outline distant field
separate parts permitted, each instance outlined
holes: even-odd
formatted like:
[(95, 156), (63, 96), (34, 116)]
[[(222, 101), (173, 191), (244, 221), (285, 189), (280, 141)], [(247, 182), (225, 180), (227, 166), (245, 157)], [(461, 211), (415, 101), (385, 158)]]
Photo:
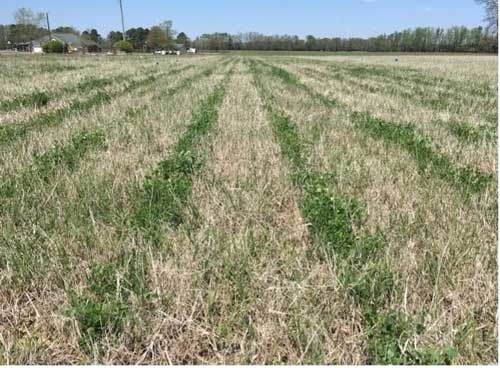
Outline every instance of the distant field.
[(401, 55), (396, 63), (394, 55), (318, 55), (225, 54), (188, 57), (63, 57), (0, 55), (0, 360), (1, 364), (88, 363), (195, 363), (434, 364), (488, 364), (497, 363), (497, 57), (476, 55)]

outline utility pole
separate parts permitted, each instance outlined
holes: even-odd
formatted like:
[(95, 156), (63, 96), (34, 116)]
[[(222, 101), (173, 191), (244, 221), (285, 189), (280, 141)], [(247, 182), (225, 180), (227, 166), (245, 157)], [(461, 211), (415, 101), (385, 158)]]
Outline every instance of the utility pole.
[(124, 18), (123, 11), (122, 0), (119, 0), (121, 14), (122, 30), (122, 39), (125, 40), (125, 33)]
[(47, 26), (49, 34), (49, 42), (52, 38), (51, 35), (51, 31), (49, 19), (49, 15), (47, 11), (46, 16)]

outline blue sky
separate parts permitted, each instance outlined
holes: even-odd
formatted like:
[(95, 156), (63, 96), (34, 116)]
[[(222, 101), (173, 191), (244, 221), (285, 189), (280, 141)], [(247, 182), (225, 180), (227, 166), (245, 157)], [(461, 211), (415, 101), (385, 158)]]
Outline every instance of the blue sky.
[[(419, 26), (437, 26), (446, 27), (454, 25), (476, 26), (483, 23), (483, 9), (472, 0), (245, 0), (124, 0), (126, 28), (154, 25), (166, 19), (171, 19), (174, 23), (174, 29), (185, 32), (192, 38), (206, 32), (224, 31), (232, 33), (254, 31), (269, 34), (296, 34), (302, 37), (308, 34), (324, 37), (338, 36), (343, 37), (359, 36), (364, 37)], [(87, 28), (95, 28), (105, 37), (110, 30), (117, 30), (121, 28), (120, 22), (118, 0), (2, 0), (0, 18), (0, 24), (12, 23), (15, 10), (20, 7), (29, 7), (36, 11), (49, 11), (51, 20), (51, 26), (72, 25), (81, 31)]]

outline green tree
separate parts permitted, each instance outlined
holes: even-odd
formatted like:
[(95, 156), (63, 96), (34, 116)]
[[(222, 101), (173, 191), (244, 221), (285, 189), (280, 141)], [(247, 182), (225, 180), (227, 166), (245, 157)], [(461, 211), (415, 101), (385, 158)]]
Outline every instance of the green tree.
[(7, 49), (9, 44), (8, 45), (9, 40), (9, 36), (8, 27), (4, 25), (0, 25), (0, 49)]
[(123, 39), (122, 34), (122, 32), (116, 31), (110, 31), (107, 37), (107, 41), (112, 45), (117, 42)]
[(150, 31), (149, 29), (140, 27), (138, 28), (132, 28), (126, 31), (126, 39), (130, 42), (131, 42), (134, 47), (134, 49), (139, 50), (143, 50), (146, 45), (148, 35)]
[(307, 37), (306, 35), (306, 40), (305, 44), (306, 50), (311, 51), (315, 51), (316, 49), (316, 44), (317, 44), (315, 36), (309, 35)]
[(69, 33), (77, 35), (80, 35), (80, 32), (73, 27), (71, 26), (60, 26), (54, 29), (53, 30), (54, 33)]
[(93, 30), (86, 30), (83, 32), (82, 33), (82, 37), (95, 42), (99, 44), (100, 43), (102, 42), (102, 38), (101, 36), (96, 29), (91, 29)]
[(183, 45), (187, 48), (190, 47), (190, 42), (191, 42), (189, 38), (184, 32), (180, 32), (177, 37), (176, 42)]
[(150, 30), (147, 37), (147, 43), (149, 48), (155, 50), (159, 50), (168, 47), (168, 40), (164, 31), (158, 26), (153, 26)]

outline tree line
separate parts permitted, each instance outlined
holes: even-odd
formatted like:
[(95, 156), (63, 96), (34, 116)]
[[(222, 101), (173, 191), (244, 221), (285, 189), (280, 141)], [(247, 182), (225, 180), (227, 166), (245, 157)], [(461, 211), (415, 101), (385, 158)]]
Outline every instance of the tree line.
[(220, 33), (204, 34), (194, 40), (193, 44), (199, 49), (219, 51), (226, 50), (257, 50), (280, 51), (358, 51), (381, 52), (391, 51), (398, 52), (497, 52), (497, 35), (482, 27), (470, 28), (462, 26), (447, 29), (427, 27), (421, 27), (368, 38), (342, 38), (338, 37), (328, 38), (319, 38), (309, 35), (303, 39), (295, 35), (266, 35), (258, 33), (242, 33), (235, 35)]
[[(318, 38), (312, 35), (302, 38), (296, 35), (266, 35), (254, 32), (233, 34), (219, 32), (201, 35), (192, 41), (184, 32), (177, 33), (174, 29), (172, 21), (165, 21), (158, 25), (147, 28), (140, 27), (127, 29), (124, 36), (131, 48), (137, 51), (148, 51), (174, 48), (178, 43), (186, 47), (194, 47), (200, 50), (222, 51), (229, 50), (297, 51), (327, 51), (410, 52), (475, 52), (498, 53), (498, 0), (475, 0), (485, 6), (487, 27), (470, 28), (459, 26), (448, 28), (419, 27), (368, 38), (351, 37), (347, 38), (336, 37), (328, 38)], [(49, 33), (43, 25), (45, 17), (44, 13), (36, 13), (27, 8), (19, 8), (14, 15), (15, 24), (0, 25), (0, 49), (12, 48), (15, 44), (35, 40)], [(53, 33), (73, 33), (97, 43), (104, 49), (110, 49), (123, 38), (121, 31), (110, 31), (104, 39), (95, 28), (80, 32), (72, 26), (64, 26), (53, 29)]]

